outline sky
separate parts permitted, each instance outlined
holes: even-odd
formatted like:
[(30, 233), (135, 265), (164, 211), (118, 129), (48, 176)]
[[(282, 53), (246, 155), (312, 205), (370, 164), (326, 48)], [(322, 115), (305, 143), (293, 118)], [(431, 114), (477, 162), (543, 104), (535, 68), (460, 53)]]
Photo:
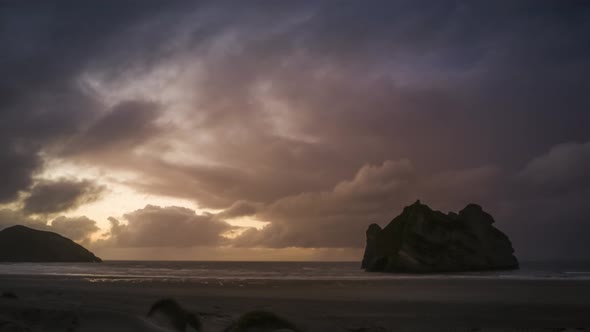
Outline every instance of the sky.
[(590, 259), (590, 19), (589, 1), (256, 1), (5, 1), (0, 6), (0, 229), (16, 224), (54, 231), (83, 244), (104, 259), (247, 260), (361, 260), (368, 224), (384, 225), (417, 199), (439, 211), (457, 211), (473, 201), (495, 217), (497, 227), (509, 235), (520, 259)]

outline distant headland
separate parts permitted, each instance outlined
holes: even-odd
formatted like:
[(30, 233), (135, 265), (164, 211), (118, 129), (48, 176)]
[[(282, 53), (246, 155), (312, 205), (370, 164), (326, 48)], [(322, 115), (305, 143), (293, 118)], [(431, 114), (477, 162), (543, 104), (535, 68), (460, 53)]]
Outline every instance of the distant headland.
[(395, 272), (415, 272), (422, 273), (517, 269), (519, 265), (509, 238), (493, 226), (494, 219), (478, 205), (470, 204), (458, 213), (445, 214), (418, 202), (404, 208), (402, 213), (394, 219), (383, 229), (377, 224), (370, 225), (366, 233), (367, 241), (362, 266), (366, 271)]
[(82, 246), (69, 239), (62, 236), (56, 233), (32, 229), (21, 225), (16, 225), (0, 231), (0, 262), (102, 262), (102, 260)]

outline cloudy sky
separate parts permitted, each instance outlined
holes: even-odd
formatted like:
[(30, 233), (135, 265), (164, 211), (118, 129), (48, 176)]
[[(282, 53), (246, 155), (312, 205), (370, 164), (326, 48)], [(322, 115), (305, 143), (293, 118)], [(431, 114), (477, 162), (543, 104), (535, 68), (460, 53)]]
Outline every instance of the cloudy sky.
[(474, 201), (495, 217), (497, 226), (511, 237), (518, 256), (524, 259), (590, 259), (590, 34), (590, 3), (586, 1), (98, 1), (0, 1), (0, 229), (17, 223), (55, 231), (82, 243), (105, 259), (358, 260), (363, 252), (365, 227), (374, 222), (384, 225), (416, 198), (443, 212), (458, 210)]

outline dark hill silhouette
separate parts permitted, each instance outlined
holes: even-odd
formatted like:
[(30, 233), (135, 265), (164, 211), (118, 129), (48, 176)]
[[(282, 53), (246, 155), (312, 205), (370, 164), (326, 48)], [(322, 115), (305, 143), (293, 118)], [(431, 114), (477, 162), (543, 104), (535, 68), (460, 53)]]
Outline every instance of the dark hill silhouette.
[(493, 226), (494, 219), (479, 206), (471, 203), (457, 214), (452, 212), (448, 214), (433, 210), (419, 201), (404, 208), (403, 212), (395, 218), (383, 229), (375, 224), (370, 225), (366, 233), (367, 243), (362, 265), (367, 271), (404, 272), (443, 272), (512, 269), (518, 268), (518, 261), (513, 254), (514, 250), (508, 237)]
[(36, 230), (20, 225), (5, 228), (0, 233), (0, 262), (101, 262), (101, 259), (80, 245), (67, 238), (52, 232)]

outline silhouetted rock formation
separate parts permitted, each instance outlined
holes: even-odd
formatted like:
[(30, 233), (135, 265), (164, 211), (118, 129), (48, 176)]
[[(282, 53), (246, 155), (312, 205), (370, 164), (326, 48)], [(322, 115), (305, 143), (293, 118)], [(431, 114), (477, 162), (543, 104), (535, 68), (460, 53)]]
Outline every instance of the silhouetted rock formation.
[(271, 312), (265, 311), (252, 311), (243, 315), (233, 324), (224, 330), (224, 332), (294, 332), (299, 331), (295, 325)]
[(364, 256), (362, 262), (362, 269), (369, 265), (374, 258), (378, 256), (377, 245), (377, 238), (380, 233), (382, 229), (379, 225), (375, 224), (371, 224), (368, 228), (366, 232), (366, 246)]
[(513, 254), (514, 250), (508, 237), (493, 226), (494, 219), (478, 205), (470, 204), (457, 214), (452, 212), (448, 214), (432, 210), (418, 201), (404, 208), (403, 212), (382, 229), (375, 224), (370, 225), (366, 233), (367, 243), (361, 267), (369, 271), (398, 272), (442, 272), (510, 269), (518, 269), (518, 261)]
[(153, 304), (147, 316), (154, 319), (161, 325), (172, 328), (176, 331), (183, 332), (190, 328), (197, 332), (201, 331), (201, 323), (196, 315), (187, 311), (174, 300), (172, 299), (162, 299)]
[(24, 226), (16, 225), (0, 231), (0, 262), (101, 262), (101, 259), (83, 247), (77, 244), (71, 240), (53, 232), (41, 231), (33, 229)]

